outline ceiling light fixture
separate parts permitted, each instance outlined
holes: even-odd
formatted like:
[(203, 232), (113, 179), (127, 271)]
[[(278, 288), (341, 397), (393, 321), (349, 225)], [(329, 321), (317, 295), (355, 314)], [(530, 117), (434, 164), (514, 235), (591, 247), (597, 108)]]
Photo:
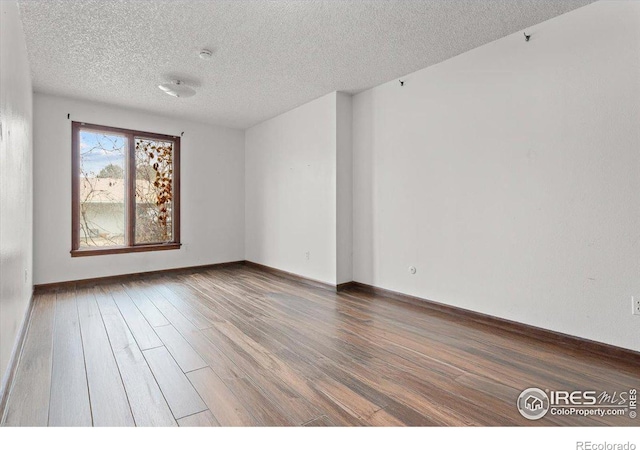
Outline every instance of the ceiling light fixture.
[(209, 60), (212, 58), (213, 52), (210, 50), (206, 49), (202, 49), (199, 54), (199, 57), (204, 60)]
[(196, 91), (192, 88), (186, 85), (183, 81), (179, 80), (175, 80), (168, 83), (161, 84), (157, 87), (167, 94), (175, 97), (182, 98), (191, 97), (195, 95)]

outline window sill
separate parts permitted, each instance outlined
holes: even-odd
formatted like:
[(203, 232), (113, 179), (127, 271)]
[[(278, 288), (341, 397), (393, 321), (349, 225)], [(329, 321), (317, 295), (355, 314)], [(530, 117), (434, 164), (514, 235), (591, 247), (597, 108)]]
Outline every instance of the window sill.
[(77, 257), (94, 256), (114, 254), (134, 253), (155, 251), (172, 250), (180, 249), (181, 245), (180, 243), (170, 243), (168, 244), (157, 244), (115, 247), (102, 248), (84, 249), (77, 249), (70, 252), (72, 257)]

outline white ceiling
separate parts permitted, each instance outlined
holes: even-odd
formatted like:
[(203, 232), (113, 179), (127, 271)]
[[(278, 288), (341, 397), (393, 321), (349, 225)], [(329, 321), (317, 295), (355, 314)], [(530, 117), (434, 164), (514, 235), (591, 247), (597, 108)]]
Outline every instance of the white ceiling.
[[(418, 70), (589, 3), (594, 0), (328, 0), (144, 1), (136, 0), (40, 1), (19, 1), (36, 91), (96, 101), (216, 124), (245, 128), (336, 90), (354, 93)], [(195, 97), (183, 99), (168, 97), (156, 85), (176, 77), (196, 85), (198, 92)], [(210, 62), (198, 59), (198, 51), (206, 46), (215, 52)]]

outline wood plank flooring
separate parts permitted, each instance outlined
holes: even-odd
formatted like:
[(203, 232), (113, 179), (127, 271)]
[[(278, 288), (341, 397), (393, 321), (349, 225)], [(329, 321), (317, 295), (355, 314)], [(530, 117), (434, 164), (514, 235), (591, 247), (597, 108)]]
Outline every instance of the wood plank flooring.
[(639, 426), (640, 420), (621, 417), (548, 416), (538, 421), (525, 420), (516, 409), (516, 399), (523, 389), (622, 391), (640, 388), (640, 367), (533, 339), (356, 289), (335, 293), (298, 283), (250, 266), (238, 265), (179, 274), (140, 277), (134, 280), (50, 292), (36, 296), (31, 322), (2, 425), (15, 426), (367, 426), (518, 425)]

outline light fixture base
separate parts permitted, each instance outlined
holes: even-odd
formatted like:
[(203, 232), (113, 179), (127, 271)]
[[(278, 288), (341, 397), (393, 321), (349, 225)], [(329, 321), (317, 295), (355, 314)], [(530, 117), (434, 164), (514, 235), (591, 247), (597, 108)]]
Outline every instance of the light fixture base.
[(175, 80), (168, 83), (158, 85), (158, 88), (167, 94), (179, 98), (185, 98), (194, 96), (197, 93), (194, 89), (187, 85), (181, 80)]
[(209, 60), (212, 58), (213, 54), (214, 53), (210, 50), (208, 49), (202, 49), (199, 53), (199, 57), (204, 60)]

